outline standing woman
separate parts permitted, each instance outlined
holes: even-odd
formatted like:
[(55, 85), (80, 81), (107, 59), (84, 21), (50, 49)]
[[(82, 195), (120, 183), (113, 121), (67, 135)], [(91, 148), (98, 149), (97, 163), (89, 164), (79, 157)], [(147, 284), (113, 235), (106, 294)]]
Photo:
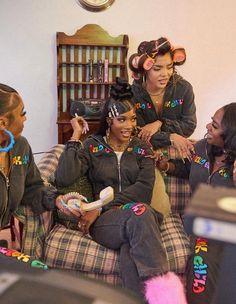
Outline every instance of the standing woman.
[[(71, 122), (74, 131), (71, 139), (67, 144), (59, 160), (59, 164), (55, 174), (57, 186), (68, 186), (81, 176), (87, 174), (93, 187), (94, 197), (98, 196), (99, 192), (107, 186), (111, 186), (114, 190), (114, 200), (100, 210), (89, 211), (78, 218), (78, 229), (84, 233), (89, 233), (96, 242), (110, 249), (119, 250), (120, 254), (120, 270), (123, 286), (132, 290), (142, 298), (144, 297), (144, 287), (147, 283), (146, 297), (149, 303), (174, 303), (166, 301), (175, 299), (175, 303), (185, 303), (183, 290), (179, 279), (172, 273), (167, 272), (167, 262), (160, 235), (160, 224), (163, 217), (150, 206), (155, 176), (153, 159), (149, 157), (152, 153), (148, 145), (133, 134), (136, 126), (136, 116), (135, 107), (132, 101), (131, 87), (127, 82), (117, 79), (117, 84), (111, 87), (110, 97), (105, 104), (102, 115), (99, 130), (97, 134), (88, 138), (82, 143), (80, 138), (86, 123), (82, 117), (73, 118)], [(164, 289), (168, 292), (163, 291), (164, 295), (161, 295), (159, 280), (163, 280)], [(61, 211), (66, 212), (59, 201), (58, 207)], [(152, 291), (154, 300), (150, 300)]]
[[(207, 133), (206, 137), (195, 144), (195, 151), (192, 155), (192, 161), (186, 160), (184, 165), (182, 161), (176, 160), (171, 160), (167, 161), (163, 159), (158, 164), (160, 170), (164, 170), (169, 174), (182, 177), (188, 177), (193, 193), (201, 183), (232, 188), (236, 187), (236, 107), (236, 103), (230, 103), (217, 110), (213, 117), (211, 122), (207, 124)], [(221, 264), (223, 250), (223, 246), (221, 243), (210, 241), (205, 238), (193, 238), (192, 243), (193, 250), (188, 262), (186, 273), (187, 292), (188, 302), (192, 304), (197, 304), (212, 303), (217, 282), (218, 274)]]
[[(27, 141), (21, 134), (23, 130), (26, 119), (26, 113), (22, 99), (18, 93), (12, 88), (4, 84), (0, 84), (0, 229), (7, 226), (14, 211), (16, 211), (20, 204), (31, 206), (33, 211), (38, 214), (44, 212), (42, 211), (53, 209), (55, 204), (56, 191), (53, 187), (49, 188), (45, 187), (39, 173), (34, 161), (31, 149)], [(0, 254), (0, 262), (2, 256)]]
[(132, 89), (137, 109), (137, 125), (141, 127), (139, 137), (144, 140), (151, 143), (154, 149), (165, 147), (171, 145), (175, 146), (180, 153), (189, 155), (189, 152), (192, 148), (192, 143), (186, 138), (192, 135), (196, 127), (196, 110), (193, 90), (191, 84), (178, 75), (174, 66), (185, 64), (186, 56), (184, 48), (172, 46), (168, 39), (162, 37), (157, 40), (145, 41), (139, 45), (137, 53), (132, 55), (129, 60), (129, 66), (133, 74), (134, 81), (132, 85)]

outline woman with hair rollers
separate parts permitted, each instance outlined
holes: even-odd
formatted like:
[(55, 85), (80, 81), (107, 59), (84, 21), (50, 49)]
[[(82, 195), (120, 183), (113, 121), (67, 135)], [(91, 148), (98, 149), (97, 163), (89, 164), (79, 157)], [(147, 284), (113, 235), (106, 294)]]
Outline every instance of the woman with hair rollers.
[(129, 62), (129, 66), (133, 74), (134, 81), (132, 85), (132, 89), (137, 110), (137, 124), (140, 128), (139, 137), (147, 142), (150, 142), (155, 150), (167, 146), (172, 145), (179, 151), (180, 155), (184, 157), (189, 155), (192, 148), (192, 143), (186, 138), (192, 135), (196, 127), (196, 110), (193, 90), (191, 84), (178, 75), (176, 71), (175, 66), (184, 64), (186, 57), (185, 51), (183, 47), (174, 47), (167, 38), (160, 37), (159, 39), (150, 41), (143, 41), (139, 46), (137, 52), (130, 57)]
[[(81, 117), (76, 117), (71, 120), (73, 130), (73, 136), (68, 142), (60, 158), (58, 167), (55, 174), (57, 186), (67, 186), (73, 183), (77, 178), (87, 174), (92, 185), (95, 198), (103, 188), (109, 186), (113, 187), (115, 193), (114, 200), (100, 210), (95, 210), (84, 213), (78, 219), (78, 229), (84, 233), (89, 233), (96, 242), (108, 248), (120, 251), (120, 270), (123, 286), (132, 290), (143, 299), (146, 295), (147, 303), (170, 303), (185, 303), (184, 294), (181, 282), (175, 274), (168, 272), (166, 256), (161, 242), (160, 231), (160, 224), (163, 216), (151, 208), (150, 204), (155, 177), (153, 159), (149, 157), (152, 152), (147, 144), (134, 135), (136, 124), (136, 116), (135, 107), (132, 101), (132, 94), (130, 84), (117, 78), (117, 83), (111, 87), (110, 96), (104, 106), (99, 129), (96, 135), (90, 136), (82, 144), (80, 137), (86, 124), (85, 120)], [(165, 291), (159, 285), (164, 283)], [(150, 295), (150, 291), (154, 294), (152, 299)], [(63, 213), (63, 207), (59, 205), (59, 207)]]

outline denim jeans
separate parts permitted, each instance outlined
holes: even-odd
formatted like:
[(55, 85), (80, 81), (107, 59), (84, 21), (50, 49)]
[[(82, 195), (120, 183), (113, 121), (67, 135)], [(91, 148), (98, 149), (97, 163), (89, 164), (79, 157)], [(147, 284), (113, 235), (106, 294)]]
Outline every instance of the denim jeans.
[(93, 239), (98, 243), (108, 248), (116, 250), (120, 250), (120, 273), (124, 287), (128, 288), (139, 294), (142, 293), (142, 286), (141, 282), (146, 279), (167, 272), (167, 261), (165, 252), (161, 241), (159, 225), (163, 217), (148, 205), (139, 203), (132, 203), (124, 206), (123, 209), (118, 208), (112, 209), (101, 214), (101, 215), (95, 222), (90, 229), (90, 233)]

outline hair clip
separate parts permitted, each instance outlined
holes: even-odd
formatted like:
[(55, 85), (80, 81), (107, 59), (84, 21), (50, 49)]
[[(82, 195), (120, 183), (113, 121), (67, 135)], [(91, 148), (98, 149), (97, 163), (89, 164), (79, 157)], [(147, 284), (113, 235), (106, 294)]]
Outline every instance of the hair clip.
[(116, 104), (112, 105), (108, 113), (108, 116), (111, 117), (116, 117), (120, 115), (120, 114), (117, 109), (116, 105), (114, 105)]
[(170, 41), (167, 40), (165, 41), (159, 45), (158, 44), (158, 40), (156, 40), (155, 44), (156, 46), (155, 51), (152, 52), (150, 56), (150, 57), (154, 59), (158, 53), (159, 49), (164, 45)]

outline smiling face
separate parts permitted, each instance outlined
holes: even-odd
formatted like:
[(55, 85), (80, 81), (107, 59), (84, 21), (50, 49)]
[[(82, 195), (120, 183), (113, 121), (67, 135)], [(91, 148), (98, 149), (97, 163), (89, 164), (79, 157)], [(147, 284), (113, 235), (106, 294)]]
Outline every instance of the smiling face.
[(108, 118), (108, 122), (110, 126), (110, 139), (120, 144), (128, 142), (130, 139), (134, 129), (136, 126), (136, 116), (135, 109), (133, 109), (116, 117), (112, 118)]
[(213, 117), (212, 118), (212, 122), (208, 123), (206, 127), (207, 129), (207, 142), (210, 144), (223, 148), (224, 146), (223, 131), (224, 131), (221, 125), (221, 122), (224, 114), (224, 110), (222, 108), (218, 110), (217, 110)]
[(158, 55), (155, 60), (155, 62), (153, 66), (146, 74), (146, 82), (149, 87), (149, 88), (156, 89), (164, 89), (167, 85), (171, 76), (173, 75), (173, 70), (174, 72), (173, 65), (173, 61), (171, 57), (171, 54), (169, 52), (164, 55)]

